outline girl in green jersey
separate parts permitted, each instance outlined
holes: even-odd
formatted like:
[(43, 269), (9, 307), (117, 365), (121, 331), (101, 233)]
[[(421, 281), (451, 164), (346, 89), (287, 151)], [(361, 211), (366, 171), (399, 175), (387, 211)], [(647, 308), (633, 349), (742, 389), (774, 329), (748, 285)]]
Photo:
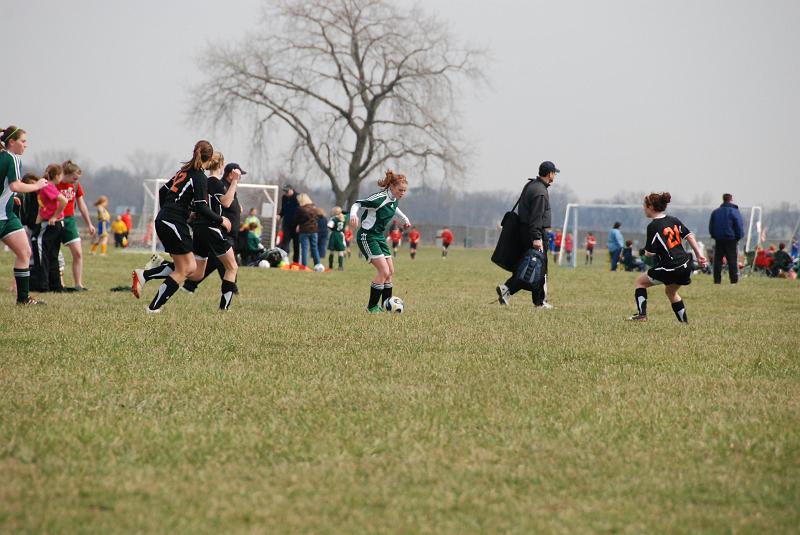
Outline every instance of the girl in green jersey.
[(408, 191), (408, 182), (405, 176), (395, 174), (389, 169), (384, 178), (376, 183), (382, 190), (353, 204), (350, 210), (350, 226), (357, 227), (356, 242), (361, 252), (376, 269), (376, 275), (371, 284), (370, 296), (367, 309), (370, 313), (382, 311), (379, 302), (384, 302), (392, 296), (394, 267), (391, 251), (386, 243), (384, 232), (387, 224), (397, 217), (402, 221), (402, 229), (407, 229), (410, 225), (409, 219), (397, 208), (399, 201)]
[(26, 193), (38, 191), (48, 184), (47, 180), (42, 178), (30, 184), (21, 182), (20, 166), (21, 168), (20, 156), (24, 153), (27, 144), (26, 131), (12, 125), (0, 131), (0, 181), (0, 239), (15, 255), (13, 271), (17, 290), (17, 303), (21, 305), (34, 305), (43, 303), (29, 296), (30, 278), (30, 270), (29, 265), (31, 254), (31, 250), (28, 237), (19, 219), (13, 211), (16, 193)]

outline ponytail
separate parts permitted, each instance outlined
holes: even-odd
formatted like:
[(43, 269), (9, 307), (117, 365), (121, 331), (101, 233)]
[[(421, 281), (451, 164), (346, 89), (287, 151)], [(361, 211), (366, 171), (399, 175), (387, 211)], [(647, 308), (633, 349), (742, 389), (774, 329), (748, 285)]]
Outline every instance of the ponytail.
[(644, 201), (645, 205), (657, 212), (664, 212), (671, 201), (671, 196), (669, 192), (665, 192), (661, 193), (651, 193), (644, 197)]
[(398, 183), (408, 183), (407, 178), (403, 175), (395, 174), (390, 168), (386, 173), (383, 179), (377, 181), (377, 185), (382, 189), (386, 189)]
[(75, 174), (80, 175), (82, 172), (81, 168), (71, 160), (68, 160), (62, 163), (63, 172), (65, 176), (67, 175), (71, 175)]
[(181, 170), (182, 172), (186, 172), (190, 170), (201, 170), (204, 168), (204, 164), (210, 160), (215, 152), (210, 142), (203, 140), (196, 143), (193, 150), (192, 158), (188, 161), (183, 163)]

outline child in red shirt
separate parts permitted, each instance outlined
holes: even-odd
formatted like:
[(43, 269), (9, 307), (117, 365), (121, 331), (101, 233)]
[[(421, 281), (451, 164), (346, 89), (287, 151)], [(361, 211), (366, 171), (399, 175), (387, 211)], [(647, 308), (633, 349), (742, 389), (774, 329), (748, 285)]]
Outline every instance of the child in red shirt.
[(398, 226), (393, 226), (390, 231), (389, 235), (392, 245), (393, 256), (396, 257), (397, 253), (397, 249), (399, 248), (402, 237), (402, 233)]
[(442, 239), (442, 259), (445, 259), (447, 256), (448, 250), (454, 239), (454, 236), (452, 232), (449, 227), (445, 227), (437, 237)]
[(591, 265), (593, 261), (593, 251), (596, 244), (596, 239), (590, 231), (587, 235), (585, 245), (586, 251), (586, 255), (585, 264)]
[(419, 232), (416, 227), (412, 227), (408, 235), (409, 242), (410, 248), (410, 255), (412, 260), (414, 260), (416, 255), (417, 249), (418, 244), (421, 238), (421, 234)]

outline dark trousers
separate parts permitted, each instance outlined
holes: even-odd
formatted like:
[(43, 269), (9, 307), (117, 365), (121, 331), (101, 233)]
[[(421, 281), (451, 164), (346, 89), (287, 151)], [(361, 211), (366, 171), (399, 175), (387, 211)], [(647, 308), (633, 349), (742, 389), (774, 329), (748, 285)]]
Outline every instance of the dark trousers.
[(59, 221), (51, 225), (44, 223), (36, 227), (31, 241), (32, 245), (31, 279), (30, 284), (32, 290), (40, 292), (57, 291), (62, 291), (58, 258), (61, 242), (61, 234), (63, 227), (63, 222)]
[(280, 246), (288, 255), (290, 240), (292, 245), (292, 260), (295, 264), (299, 262), (300, 258), (299, 236), (296, 230), (296, 225), (293, 223), (282, 225), (283, 237)]
[[(547, 254), (543, 255), (542, 271), (544, 278), (544, 282), (542, 286), (532, 291), (532, 301), (535, 306), (540, 306), (546, 301), (547, 293), (547, 273), (548, 263)], [(511, 295), (515, 294), (522, 289), (522, 285), (518, 279), (513, 275), (507, 280), (505, 284), (508, 288)]]
[(713, 268), (713, 275), (714, 283), (720, 284), (722, 277), (722, 263), (723, 257), (727, 259), (730, 281), (733, 285), (738, 282), (738, 254), (737, 250), (738, 240), (732, 239), (727, 239), (723, 240), (715, 240), (715, 246)]
[(622, 251), (623, 250), (619, 249), (614, 251), (609, 251), (611, 263), (611, 271), (616, 271)]

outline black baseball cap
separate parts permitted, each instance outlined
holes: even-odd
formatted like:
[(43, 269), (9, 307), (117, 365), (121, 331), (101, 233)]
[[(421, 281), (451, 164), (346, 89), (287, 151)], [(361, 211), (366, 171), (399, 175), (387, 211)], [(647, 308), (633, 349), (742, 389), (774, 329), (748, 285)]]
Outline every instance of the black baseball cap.
[(554, 163), (549, 161), (545, 161), (540, 164), (539, 169), (539, 176), (545, 176), (552, 172), (560, 173), (560, 170), (556, 167)]
[(239, 164), (237, 163), (230, 163), (225, 166), (223, 175), (228, 175), (232, 170), (236, 169), (240, 170), (241, 174), (243, 175), (247, 174), (246, 171), (242, 170)]
[(292, 185), (288, 183), (285, 183), (282, 188), (282, 191), (287, 191), (291, 189), (293, 190), (294, 189)]

